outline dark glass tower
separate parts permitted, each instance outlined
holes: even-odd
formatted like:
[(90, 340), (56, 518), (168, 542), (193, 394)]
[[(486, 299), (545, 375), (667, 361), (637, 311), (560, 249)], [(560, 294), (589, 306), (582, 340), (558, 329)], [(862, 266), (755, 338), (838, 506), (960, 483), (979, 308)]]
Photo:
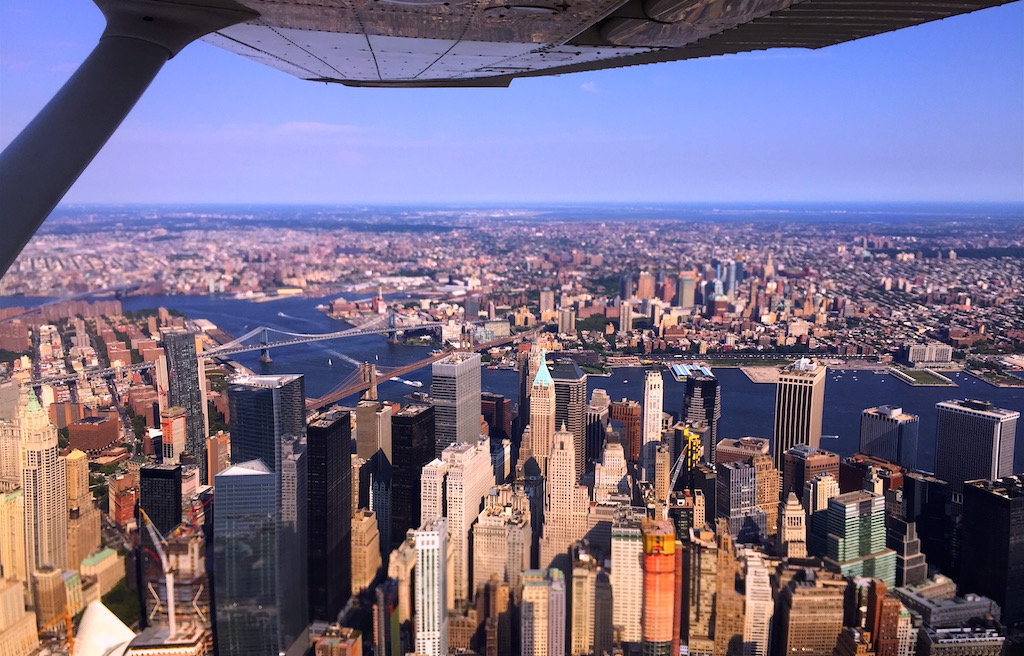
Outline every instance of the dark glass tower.
[(575, 457), (576, 481), (582, 476), (586, 467), (586, 434), (585, 417), (587, 402), (586, 395), (587, 389), (587, 376), (573, 360), (562, 359), (549, 366), (549, 371), (554, 382), (556, 403), (555, 414), (555, 429), (560, 431), (563, 425), (573, 434)]
[(207, 425), (201, 385), (206, 381), (201, 381), (194, 334), (186, 331), (172, 331), (163, 334), (163, 339), (168, 378), (167, 401), (168, 407), (180, 407), (185, 409), (185, 450), (196, 459), (200, 469), (200, 483), (208, 484), (208, 468), (206, 454)]
[(181, 523), (182, 515), (182, 474), (180, 465), (161, 464), (144, 466), (140, 470), (140, 506), (161, 535), (166, 535)]
[(718, 442), (718, 423), (721, 416), (721, 397), (719, 380), (709, 372), (707, 374), (695, 373), (687, 376), (685, 380), (684, 395), (682, 410), (682, 417), (684, 421), (692, 423), (704, 423), (710, 428), (710, 453), (706, 452), (705, 457), (706, 462), (715, 463), (715, 447)]
[(981, 594), (997, 602), (1002, 610), (1001, 620), (1004, 624), (1011, 625), (1024, 621), (1024, 476), (1009, 476), (997, 481), (976, 480), (965, 484), (963, 490), (963, 509), (961, 529), (963, 556), (958, 580), (962, 591)]
[(281, 444), (285, 438), (305, 435), (305, 412), (304, 379), (300, 374), (247, 376), (232, 379), (228, 386), (231, 450), (231, 463), (237, 463), (260, 459), (271, 471), (280, 472)]
[(351, 594), (351, 459), (351, 425), (349, 411), (334, 409), (315, 417), (307, 426), (308, 490), (308, 524), (309, 606), (311, 619), (334, 622)]
[(392, 487), (391, 535), (392, 547), (404, 542), (407, 530), (419, 527), (421, 509), (420, 486), (422, 468), (435, 457), (434, 429), (434, 408), (426, 405), (409, 405), (392, 416), (392, 445), (394, 456)]

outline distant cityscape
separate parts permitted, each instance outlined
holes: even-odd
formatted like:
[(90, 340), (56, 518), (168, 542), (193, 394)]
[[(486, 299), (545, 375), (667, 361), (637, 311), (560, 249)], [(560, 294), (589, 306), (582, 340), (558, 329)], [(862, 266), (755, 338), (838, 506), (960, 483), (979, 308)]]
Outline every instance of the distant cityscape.
[[(1000, 656), (1024, 651), (1024, 470), (1014, 464), (1024, 393), (1024, 219), (1014, 207), (713, 208), (600, 206), (500, 208), (61, 208), (28, 245), (0, 283), (0, 653), (7, 654), (498, 656), (783, 656)], [(741, 415), (761, 412), (748, 389), (773, 389), (771, 404), (748, 435), (723, 428)], [(857, 423), (848, 435), (830, 435), (826, 416), (838, 406)]]

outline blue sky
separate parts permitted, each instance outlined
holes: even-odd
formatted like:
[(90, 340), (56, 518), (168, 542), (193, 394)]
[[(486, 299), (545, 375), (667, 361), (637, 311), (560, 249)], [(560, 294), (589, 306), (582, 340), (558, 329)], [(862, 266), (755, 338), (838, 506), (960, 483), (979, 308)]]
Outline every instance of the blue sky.
[[(816, 51), (776, 51), (513, 82), (509, 89), (357, 89), (305, 82), (203, 43), (194, 44), (170, 61), (110, 142), (66, 196), (66, 202), (269, 202), (366, 203), (563, 201), (726, 202), (837, 201), (1024, 201), (1024, 2), (1017, 3)], [(87, 0), (3, 0), (0, 4), (0, 144), (6, 145), (48, 100), (93, 47), (103, 25), (99, 11)]]

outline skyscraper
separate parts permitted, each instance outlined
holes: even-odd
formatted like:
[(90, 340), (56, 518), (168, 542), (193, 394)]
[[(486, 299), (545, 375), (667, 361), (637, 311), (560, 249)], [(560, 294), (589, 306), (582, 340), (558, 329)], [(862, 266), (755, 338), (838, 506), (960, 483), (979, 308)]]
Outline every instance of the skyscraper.
[(162, 334), (167, 367), (167, 407), (182, 407), (185, 411), (185, 450), (196, 459), (200, 469), (200, 482), (205, 485), (209, 481), (206, 457), (206, 439), (209, 432), (205, 393), (205, 379), (201, 376), (196, 348), (196, 335), (185, 331), (167, 331)]
[(826, 373), (826, 368), (815, 360), (801, 359), (780, 372), (776, 393), (773, 446), (776, 469), (783, 470), (783, 454), (792, 447), (798, 444), (808, 444), (817, 448), (820, 442)]
[(448, 624), (447, 591), (447, 523), (445, 518), (439, 517), (423, 524), (414, 534), (416, 554), (415, 597), (415, 653), (424, 656), (446, 656), (448, 652)]
[(640, 521), (631, 517), (623, 517), (614, 523), (611, 530), (611, 584), (613, 596), (613, 624), (620, 633), (622, 641), (636, 643), (641, 642), (643, 579), (643, 569), (642, 565), (643, 547)]
[(685, 632), (690, 654), (709, 655), (714, 654), (715, 641), (714, 634), (716, 612), (718, 549), (714, 533), (705, 526), (690, 529), (685, 565), (687, 569), (684, 595), (685, 605), (682, 611), (686, 615)]
[(248, 375), (235, 377), (229, 381), (228, 390), (232, 464), (260, 459), (272, 472), (280, 473), (282, 441), (306, 436), (305, 413), (304, 379), (302, 375), (287, 374), (283, 375)]
[(9, 492), (0, 492), (0, 580), (12, 581), (16, 580), (23, 584), (29, 581), (26, 569), (25, 512), (24, 492), (18, 487)]
[(717, 483), (716, 487), (717, 499), (717, 517), (727, 520), (728, 530), (739, 542), (761, 542), (767, 534), (766, 517), (764, 511), (757, 504), (756, 470), (751, 462), (730, 462), (717, 465)]
[(1002, 609), (1001, 621), (1007, 625), (1024, 621), (1024, 476), (1014, 476), (995, 481), (972, 481), (964, 485), (962, 532), (962, 553), (971, 555), (961, 559), (961, 574), (958, 580), (963, 591), (982, 594), (996, 601)]
[[(100, 528), (101, 524), (100, 512), (93, 500), (89, 485), (88, 459), (85, 453), (76, 449), (65, 457), (68, 501), (68, 570), (77, 571), (81, 566), (82, 559), (99, 549), (101, 542)], [(8, 537), (0, 532), (0, 545)], [(0, 555), (0, 565), (4, 561)]]
[(831, 656), (843, 625), (845, 580), (825, 572), (818, 573), (814, 570), (805, 570), (805, 578), (792, 580), (777, 594), (775, 630), (772, 639), (775, 644), (772, 654), (804, 654), (810, 656)]
[(585, 416), (587, 385), (587, 376), (572, 359), (559, 359), (550, 367), (549, 371), (555, 387), (555, 426), (560, 427), (564, 424), (573, 437), (573, 443), (575, 451), (575, 468), (577, 481), (584, 474), (586, 462), (586, 435)]
[(704, 461), (715, 464), (715, 448), (719, 440), (718, 433), (718, 423), (721, 416), (721, 393), (719, 381), (709, 370), (699, 369), (685, 377), (684, 394), (681, 419), (694, 423), (702, 422), (708, 426), (710, 430), (709, 450), (704, 453)]
[(471, 596), (471, 565), (472, 559), (470, 535), (471, 528), (482, 507), (483, 501), (494, 481), (491, 465), (488, 438), (471, 443), (454, 443), (445, 448), (442, 458), (448, 469), (445, 480), (446, 524), (447, 540), (450, 544), (451, 559), (449, 577), (451, 588), (448, 595), (455, 601), (468, 600)]
[(610, 403), (610, 417), (612, 421), (616, 421), (622, 423), (622, 443), (629, 463), (640, 465), (641, 449), (643, 435), (643, 417), (642, 408), (639, 403), (623, 398), (622, 400)]
[(826, 567), (845, 576), (862, 576), (879, 578), (890, 586), (895, 586), (895, 575), (896, 553), (885, 546), (885, 502), (884, 497), (862, 490), (839, 495), (830, 500), (826, 517), (828, 532), (826, 539)]
[(161, 535), (166, 535), (181, 523), (182, 517), (182, 472), (180, 464), (145, 465), (139, 470), (140, 506)]
[(407, 531), (421, 524), (421, 501), (420, 497), (422, 469), (435, 457), (434, 407), (427, 405), (412, 404), (400, 410), (392, 416), (393, 473), (391, 519), (392, 548), (403, 540)]
[(234, 464), (215, 478), (216, 496), (214, 517), (215, 603), (218, 649), (223, 656), (284, 653), (301, 655), (308, 646), (304, 638), (305, 622), (287, 611), (287, 606), (297, 601), (287, 594), (289, 577), (299, 577), (305, 582), (304, 572), (295, 571), (294, 563), (281, 562), (282, 554), (279, 543), (279, 505), (277, 476), (260, 460)]
[(807, 547), (809, 555), (824, 556), (826, 552), (826, 539), (829, 528), (827, 519), (829, 502), (840, 494), (838, 480), (829, 473), (821, 473), (805, 483), (804, 487), (802, 504), (807, 513), (808, 520), (807, 533)]
[(675, 531), (671, 521), (644, 519), (641, 526), (643, 550), (642, 653), (652, 656), (670, 656), (673, 637), (673, 622), (676, 596), (682, 592), (675, 589), (676, 539)]
[(936, 476), (950, 483), (953, 503), (960, 503), (964, 481), (979, 479), (998, 479), (1011, 474), (1013, 470), (1014, 449), (1016, 425), (1021, 412), (998, 408), (989, 402), (967, 399), (942, 402), (935, 404), (938, 412), (936, 436), (935, 467)]
[(678, 278), (677, 283), (676, 305), (685, 309), (690, 309), (694, 307), (695, 303), (696, 278), (692, 272), (682, 272)]
[(819, 449), (807, 444), (798, 444), (787, 450), (783, 455), (783, 484), (781, 493), (784, 498), (790, 491), (802, 496), (805, 483), (821, 473), (827, 473), (831, 475), (838, 481), (840, 468), (840, 459), (837, 454)]
[(594, 463), (600, 459), (603, 452), (606, 433), (610, 420), (610, 408), (611, 402), (610, 398), (605, 390), (598, 388), (593, 390), (590, 402), (587, 406), (585, 416), (585, 439), (586, 443), (585, 452), (585, 472), (593, 469)]
[(480, 396), (481, 392), (480, 371), (480, 354), (467, 352), (457, 352), (432, 364), (431, 396), (433, 400), (435, 416), (435, 456), (440, 457), (443, 450), (449, 445), (456, 442), (471, 444), (476, 442), (480, 433)]
[(334, 622), (351, 594), (351, 481), (352, 473), (350, 464), (351, 444), (351, 425), (349, 411), (331, 409), (312, 418), (307, 427), (308, 505), (308, 583), (310, 619)]
[(619, 332), (629, 332), (632, 328), (633, 315), (631, 302), (624, 300), (620, 300), (619, 307)]
[(523, 575), (523, 591), (520, 614), (521, 632), (521, 656), (560, 656), (565, 654), (566, 640), (566, 600), (565, 577), (561, 570), (553, 568), (546, 570), (527, 570)]
[(573, 548), (571, 579), (569, 588), (570, 596), (568, 602), (570, 610), (570, 656), (588, 656), (592, 654), (602, 654), (611, 650), (613, 641), (612, 610), (612, 595), (608, 574), (595, 556), (588, 551), (584, 543)]
[(644, 470), (645, 480), (653, 482), (654, 477), (655, 452), (657, 443), (661, 441), (662, 421), (664, 398), (664, 381), (660, 371), (648, 370), (645, 375), (643, 422), (643, 439), (641, 457), (641, 463)]
[(806, 533), (806, 517), (804, 509), (794, 492), (790, 492), (787, 496), (786, 501), (779, 515), (777, 538), (779, 556), (794, 558), (805, 558), (807, 554)]
[(473, 539), (473, 584), (474, 590), (494, 577), (499, 581), (509, 583), (512, 589), (518, 589), (521, 582), (522, 572), (530, 568), (530, 557), (532, 538), (529, 512), (524, 509), (517, 509), (510, 505), (486, 507), (478, 517), (472, 531)]
[(16, 423), (20, 432), (21, 482), (24, 495), (24, 532), (26, 544), (26, 564), (28, 576), (32, 577), (37, 569), (48, 567), (61, 571), (67, 564), (67, 526), (68, 518), (65, 461), (58, 455), (57, 428), (50, 423), (33, 390), (29, 393), (20, 406)]
[(744, 550), (746, 571), (745, 582), (745, 616), (743, 636), (743, 654), (747, 656), (767, 656), (769, 648), (769, 639), (775, 604), (773, 598), (769, 570), (760, 553), (751, 549)]
[(859, 452), (881, 458), (909, 469), (917, 468), (918, 432), (920, 420), (918, 416), (903, 412), (902, 408), (888, 405), (865, 409), (861, 415)]
[(530, 401), (529, 439), (524, 438), (520, 451), (520, 465), (525, 466), (529, 459), (533, 459), (538, 467), (540, 475), (547, 475), (547, 460), (550, 454), (552, 442), (556, 428), (555, 420), (557, 409), (555, 386), (542, 351), (537, 372), (531, 384)]
[(576, 476), (575, 453), (572, 434), (564, 429), (555, 433), (554, 442), (548, 467), (547, 494), (545, 499), (543, 533), (540, 544), (539, 562), (541, 569), (556, 568), (569, 571), (568, 554), (571, 545), (583, 537), (587, 527), (586, 520), (589, 507), (589, 496), (586, 486), (578, 484)]

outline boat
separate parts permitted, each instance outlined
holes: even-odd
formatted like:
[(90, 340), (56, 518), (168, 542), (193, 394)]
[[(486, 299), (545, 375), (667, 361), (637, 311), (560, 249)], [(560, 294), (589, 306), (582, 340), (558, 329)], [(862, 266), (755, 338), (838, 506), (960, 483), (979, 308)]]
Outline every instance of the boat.
[(331, 360), (329, 357), (328, 361), (328, 365), (330, 366), (333, 366), (332, 358)]

